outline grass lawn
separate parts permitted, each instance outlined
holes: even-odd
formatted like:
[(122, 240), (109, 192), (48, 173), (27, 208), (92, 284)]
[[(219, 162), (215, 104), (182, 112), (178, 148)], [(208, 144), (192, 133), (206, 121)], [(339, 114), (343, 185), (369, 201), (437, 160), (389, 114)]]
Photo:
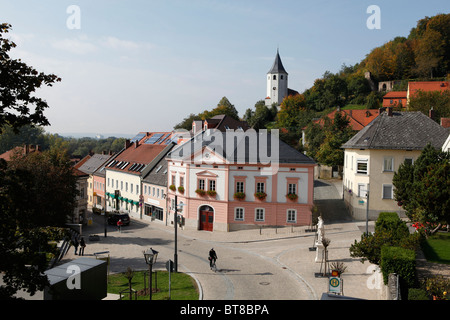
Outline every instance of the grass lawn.
[(422, 244), (422, 249), (427, 260), (431, 262), (441, 263), (446, 264), (450, 264), (450, 232), (439, 232), (425, 240)]
[[(194, 279), (188, 275), (183, 273), (171, 273), (171, 288), (170, 292), (171, 300), (198, 300), (199, 296), (198, 288)], [(157, 291), (153, 290), (152, 296), (152, 300), (169, 300), (169, 273), (166, 271), (159, 271), (157, 273)], [(148, 270), (145, 279), (145, 287), (147, 291), (145, 295), (144, 290), (144, 271), (135, 271), (131, 283), (133, 289), (138, 291), (137, 298), (139, 300), (149, 300), (148, 289)], [(128, 279), (126, 278), (124, 273), (110, 275), (108, 281), (108, 293), (118, 294), (124, 290), (128, 290)], [(122, 300), (129, 300), (129, 294), (124, 292), (122, 294)], [(155, 288), (155, 273), (153, 270), (152, 286)]]

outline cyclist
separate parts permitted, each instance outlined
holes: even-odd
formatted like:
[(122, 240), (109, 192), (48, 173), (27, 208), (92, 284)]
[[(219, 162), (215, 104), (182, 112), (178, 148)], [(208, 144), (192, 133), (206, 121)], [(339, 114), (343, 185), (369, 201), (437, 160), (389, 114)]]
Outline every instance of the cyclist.
[(208, 258), (210, 262), (210, 267), (212, 268), (215, 263), (217, 259), (217, 257), (216, 253), (213, 248), (209, 251), (209, 258)]

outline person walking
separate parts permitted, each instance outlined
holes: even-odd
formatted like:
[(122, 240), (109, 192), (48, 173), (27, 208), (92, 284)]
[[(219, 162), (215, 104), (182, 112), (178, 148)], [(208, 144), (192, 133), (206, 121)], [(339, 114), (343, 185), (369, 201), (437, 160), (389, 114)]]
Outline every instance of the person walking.
[(119, 219), (117, 223), (117, 227), (119, 232), (121, 232), (121, 227), (123, 224), (121, 219)]
[(217, 259), (217, 256), (215, 250), (212, 248), (209, 252), (209, 258), (208, 258), (210, 262), (210, 268), (212, 268), (215, 263)]
[(77, 255), (77, 252), (79, 244), (78, 237), (75, 235), (74, 234), (72, 241), (72, 245), (74, 246), (75, 250), (74, 254)]
[(79, 255), (84, 256), (84, 250), (86, 246), (86, 244), (84, 238), (85, 237), (81, 237), (80, 242), (80, 248)]

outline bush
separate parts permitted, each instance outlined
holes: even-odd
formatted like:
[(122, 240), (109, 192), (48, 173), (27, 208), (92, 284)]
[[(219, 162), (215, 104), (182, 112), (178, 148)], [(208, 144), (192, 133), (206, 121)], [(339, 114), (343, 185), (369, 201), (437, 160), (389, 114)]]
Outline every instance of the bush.
[(383, 230), (390, 232), (395, 239), (399, 240), (408, 236), (409, 236), (409, 231), (408, 227), (405, 222), (401, 220), (396, 212), (381, 212), (379, 215), (375, 225), (375, 233), (380, 232)]
[(428, 295), (426, 291), (422, 289), (414, 288), (409, 288), (408, 293), (408, 300), (430, 300)]
[(396, 273), (405, 282), (408, 287), (412, 287), (415, 283), (416, 267), (416, 259), (414, 250), (407, 249), (399, 247), (383, 246), (381, 250), (381, 255), (380, 268), (382, 272), (383, 276), (384, 283), (387, 284), (389, 274)]

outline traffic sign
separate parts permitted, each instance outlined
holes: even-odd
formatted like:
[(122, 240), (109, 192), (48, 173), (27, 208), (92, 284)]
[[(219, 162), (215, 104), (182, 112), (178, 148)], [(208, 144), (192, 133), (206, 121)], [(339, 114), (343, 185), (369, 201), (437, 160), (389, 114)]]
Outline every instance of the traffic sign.
[(340, 277), (335, 277), (331, 276), (329, 279), (329, 292), (332, 293), (340, 294), (341, 292), (342, 281)]

